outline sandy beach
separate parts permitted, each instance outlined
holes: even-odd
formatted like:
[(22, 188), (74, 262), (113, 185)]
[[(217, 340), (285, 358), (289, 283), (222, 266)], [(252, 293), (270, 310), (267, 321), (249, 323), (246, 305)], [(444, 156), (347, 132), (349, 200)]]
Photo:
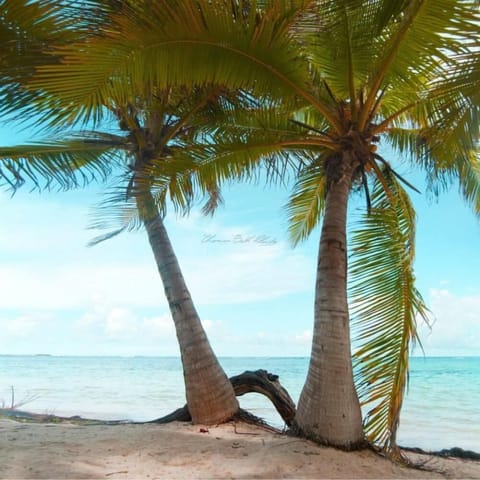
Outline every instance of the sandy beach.
[(410, 454), (412, 460), (424, 463), (430, 471), (417, 470), (396, 465), (370, 451), (347, 453), (319, 446), (308, 441), (278, 434), (241, 422), (206, 428), (183, 423), (174, 423), (166, 425), (94, 425), (21, 423), (0, 418), (0, 477), (16, 479), (106, 479), (209, 479), (344, 478), (473, 478), (480, 479), (480, 462), (441, 458)]

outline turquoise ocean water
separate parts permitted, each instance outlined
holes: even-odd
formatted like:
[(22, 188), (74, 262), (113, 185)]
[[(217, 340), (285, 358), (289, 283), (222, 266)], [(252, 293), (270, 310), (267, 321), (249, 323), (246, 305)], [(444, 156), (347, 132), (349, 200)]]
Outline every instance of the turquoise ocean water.
[[(0, 405), (11, 406), (11, 385), (14, 385), (15, 403), (27, 402), (20, 409), (41, 413), (71, 416), (80, 415), (91, 418), (112, 419), (150, 420), (164, 415), (184, 404), (184, 390), (181, 366), (179, 358), (149, 357), (74, 357), (40, 356), (0, 356)], [(433, 450), (456, 446), (480, 452), (480, 357), (412, 357), (409, 389), (403, 408), (398, 440), (401, 445)], [(307, 371), (309, 359), (303, 358), (222, 358), (221, 362), (228, 375), (235, 375), (244, 371), (262, 368), (279, 375), (281, 383), (286, 387), (293, 399), (297, 402)], [(283, 426), (280, 418), (267, 399), (257, 394), (249, 394), (239, 398), (241, 406), (277, 426)]]

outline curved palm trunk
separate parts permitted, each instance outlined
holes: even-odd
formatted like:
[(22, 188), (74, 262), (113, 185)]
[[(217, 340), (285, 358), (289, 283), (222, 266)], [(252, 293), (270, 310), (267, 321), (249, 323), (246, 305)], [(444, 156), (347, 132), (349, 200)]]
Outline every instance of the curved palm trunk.
[(210, 425), (220, 423), (229, 419), (237, 413), (239, 406), (232, 385), (219, 363), (210, 345), (189, 292), (163, 222), (154, 205), (153, 198), (150, 191), (142, 193), (143, 199), (136, 198), (140, 213), (146, 205), (149, 212), (143, 220), (162, 281), (173, 319), (180, 348), (184, 375), (187, 403), (193, 422)]
[(344, 154), (344, 174), (338, 182), (332, 182), (326, 197), (325, 212), (321, 233), (318, 259), (315, 306), (315, 320), (310, 363), (307, 378), (301, 394), (295, 419), (294, 428), (302, 434), (318, 442), (346, 449), (355, 449), (363, 445), (364, 439), (360, 407), (353, 379), (350, 340), (349, 316), (346, 289), (347, 271), (346, 244), (346, 228), (347, 204), (351, 185), (352, 171), (351, 160), (348, 154)]

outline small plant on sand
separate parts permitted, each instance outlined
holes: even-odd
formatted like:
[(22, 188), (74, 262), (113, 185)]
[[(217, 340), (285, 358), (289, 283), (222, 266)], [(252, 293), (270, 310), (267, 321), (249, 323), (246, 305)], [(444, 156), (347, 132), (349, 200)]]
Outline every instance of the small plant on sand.
[(29, 392), (25, 398), (20, 401), (16, 403), (15, 400), (15, 390), (13, 385), (11, 385), (10, 390), (11, 394), (9, 407), (4, 398), (0, 399), (1, 405), (1, 409), (17, 410), (21, 407), (38, 399), (41, 396), (38, 394)]

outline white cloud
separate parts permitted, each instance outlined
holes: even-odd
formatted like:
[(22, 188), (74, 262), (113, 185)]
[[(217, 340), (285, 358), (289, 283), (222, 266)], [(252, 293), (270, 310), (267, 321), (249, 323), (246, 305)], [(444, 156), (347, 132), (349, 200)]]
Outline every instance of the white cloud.
[[(169, 312), (161, 316), (151, 317), (144, 318), (141, 323), (141, 334), (176, 341), (175, 325)], [(212, 338), (219, 338), (226, 332), (224, 323), (218, 320), (202, 319), (201, 322), (208, 336)]]
[[(114, 265), (84, 262), (84, 264), (72, 263), (64, 266), (56, 265), (49, 268), (33, 268), (29, 265), (21, 264), (10, 267), (6, 266), (0, 267), (0, 289), (2, 293), (2, 308), (20, 309), (35, 308), (58, 310), (81, 308), (90, 304), (91, 300), (100, 297), (115, 303), (120, 303), (127, 301), (132, 305), (157, 305), (164, 301), (160, 280), (148, 266)], [(132, 289), (132, 284), (142, 286), (136, 289)]]
[[(150, 339), (154, 338), (163, 342), (176, 342), (176, 336), (174, 322), (169, 312), (159, 316), (140, 316), (136, 314), (129, 308), (117, 306), (113, 307), (106, 304), (99, 303), (92, 306), (76, 323), (76, 327), (80, 330), (86, 330), (100, 338), (104, 334), (108, 337), (129, 337), (132, 341)], [(213, 338), (218, 338), (225, 333), (225, 327), (223, 321), (206, 319), (201, 322), (208, 335)]]
[(46, 324), (53, 319), (53, 316), (47, 313), (37, 312), (31, 312), (16, 317), (6, 318), (0, 318), (0, 327), (4, 333), (3, 337), (10, 337), (14, 338), (23, 337), (28, 337), (40, 328), (44, 328)]
[(310, 347), (311, 346), (312, 338), (312, 330), (305, 330), (299, 334), (296, 334), (294, 338), (295, 338), (295, 342), (301, 345), (306, 345)]
[(110, 336), (123, 336), (135, 334), (137, 333), (139, 328), (138, 319), (130, 310), (124, 308), (114, 307), (108, 314), (105, 319), (105, 332)]
[(57, 195), (44, 195), (19, 193), (10, 199), (4, 192), (0, 192), (0, 207), (2, 211), (2, 222), (0, 240), (0, 248), (3, 254), (17, 255), (21, 258), (30, 258), (44, 254), (49, 256), (53, 254), (57, 255), (63, 255), (79, 248), (84, 248), (88, 240), (93, 235), (85, 229), (88, 223), (88, 207), (91, 201), (80, 204), (73, 204), (64, 201), (72, 195), (68, 193)]
[[(2, 308), (21, 309), (29, 308), (58, 310), (84, 308), (94, 299), (100, 297), (113, 304), (127, 304), (132, 307), (167, 306), (162, 285), (149, 251), (146, 259), (140, 254), (137, 262), (134, 255), (119, 256), (118, 261), (104, 260), (99, 255), (91, 256), (89, 249), (75, 260), (57, 262), (54, 256), (39, 265), (20, 261), (12, 265), (4, 264), (0, 266), (0, 290), (2, 294)], [(179, 259), (183, 268), (184, 274), (195, 303), (207, 305), (249, 302), (274, 298), (291, 293), (310, 290), (312, 283), (313, 268), (306, 257), (281, 245), (270, 247), (249, 244), (219, 249), (214, 247), (201, 252), (192, 247), (190, 254)]]
[(173, 321), (169, 314), (165, 314), (165, 315), (147, 318), (144, 318), (142, 324), (142, 330), (155, 337), (175, 339), (175, 329)]
[(480, 355), (480, 294), (468, 295), (457, 295), (446, 289), (430, 289), (429, 294), (429, 305), (434, 319), (431, 330), (423, 325), (420, 329), (421, 339), (426, 355)]
[(250, 244), (242, 246), (231, 245), (230, 249), (223, 248), (217, 255), (200, 256), (192, 259), (185, 267), (185, 274), (195, 300), (201, 304), (222, 304), (250, 302), (276, 298), (293, 293), (304, 291), (308, 291), (313, 283), (313, 269), (309, 259), (301, 254), (290, 250), (283, 246), (265, 247)]
[[(53, 347), (61, 347), (60, 335), (72, 335), (76, 345), (64, 345), (65, 351), (95, 351), (94, 344), (99, 352), (121, 352), (131, 339), (131, 351), (158, 352), (157, 345), (165, 346), (162, 352), (176, 344), (175, 331), (161, 283), (145, 233), (125, 234), (92, 248), (85, 248), (86, 242), (97, 234), (84, 228), (88, 223), (88, 209), (96, 200), (88, 190), (80, 202), (69, 196), (25, 195), (10, 200), (0, 194), (0, 204), (3, 208), (3, 221), (0, 227), (0, 290), (2, 294), (0, 318), (12, 313), (15, 318), (26, 317), (16, 323), (18, 332), (36, 332), (46, 338), (47, 333), (37, 329), (39, 325), (24, 312), (41, 310), (50, 312), (59, 322)], [(216, 316), (225, 320), (205, 319), (203, 324), (211, 340), (225, 354), (239, 354), (251, 344), (256, 346), (253, 352), (260, 353), (263, 344), (271, 355), (280, 337), (271, 337), (268, 327), (263, 326), (265, 338), (246, 330), (244, 341), (238, 336), (242, 327), (228, 322), (232, 306), (237, 304), (273, 300), (282, 302), (281, 297), (300, 292), (310, 292), (314, 283), (315, 263), (302, 248), (293, 250), (263, 226), (276, 223), (267, 219), (258, 219), (253, 214), (251, 223), (239, 222), (222, 214), (209, 220), (194, 211), (190, 217), (177, 219), (171, 214), (167, 220), (167, 226), (194, 302), (199, 306), (215, 306)], [(201, 242), (206, 233), (228, 241), (217, 243)], [(294, 333), (290, 338), (281, 339), (282, 345), (297, 341)], [(32, 343), (40, 341), (35, 337), (30, 339)], [(235, 311), (233, 317), (238, 318), (239, 314)]]

